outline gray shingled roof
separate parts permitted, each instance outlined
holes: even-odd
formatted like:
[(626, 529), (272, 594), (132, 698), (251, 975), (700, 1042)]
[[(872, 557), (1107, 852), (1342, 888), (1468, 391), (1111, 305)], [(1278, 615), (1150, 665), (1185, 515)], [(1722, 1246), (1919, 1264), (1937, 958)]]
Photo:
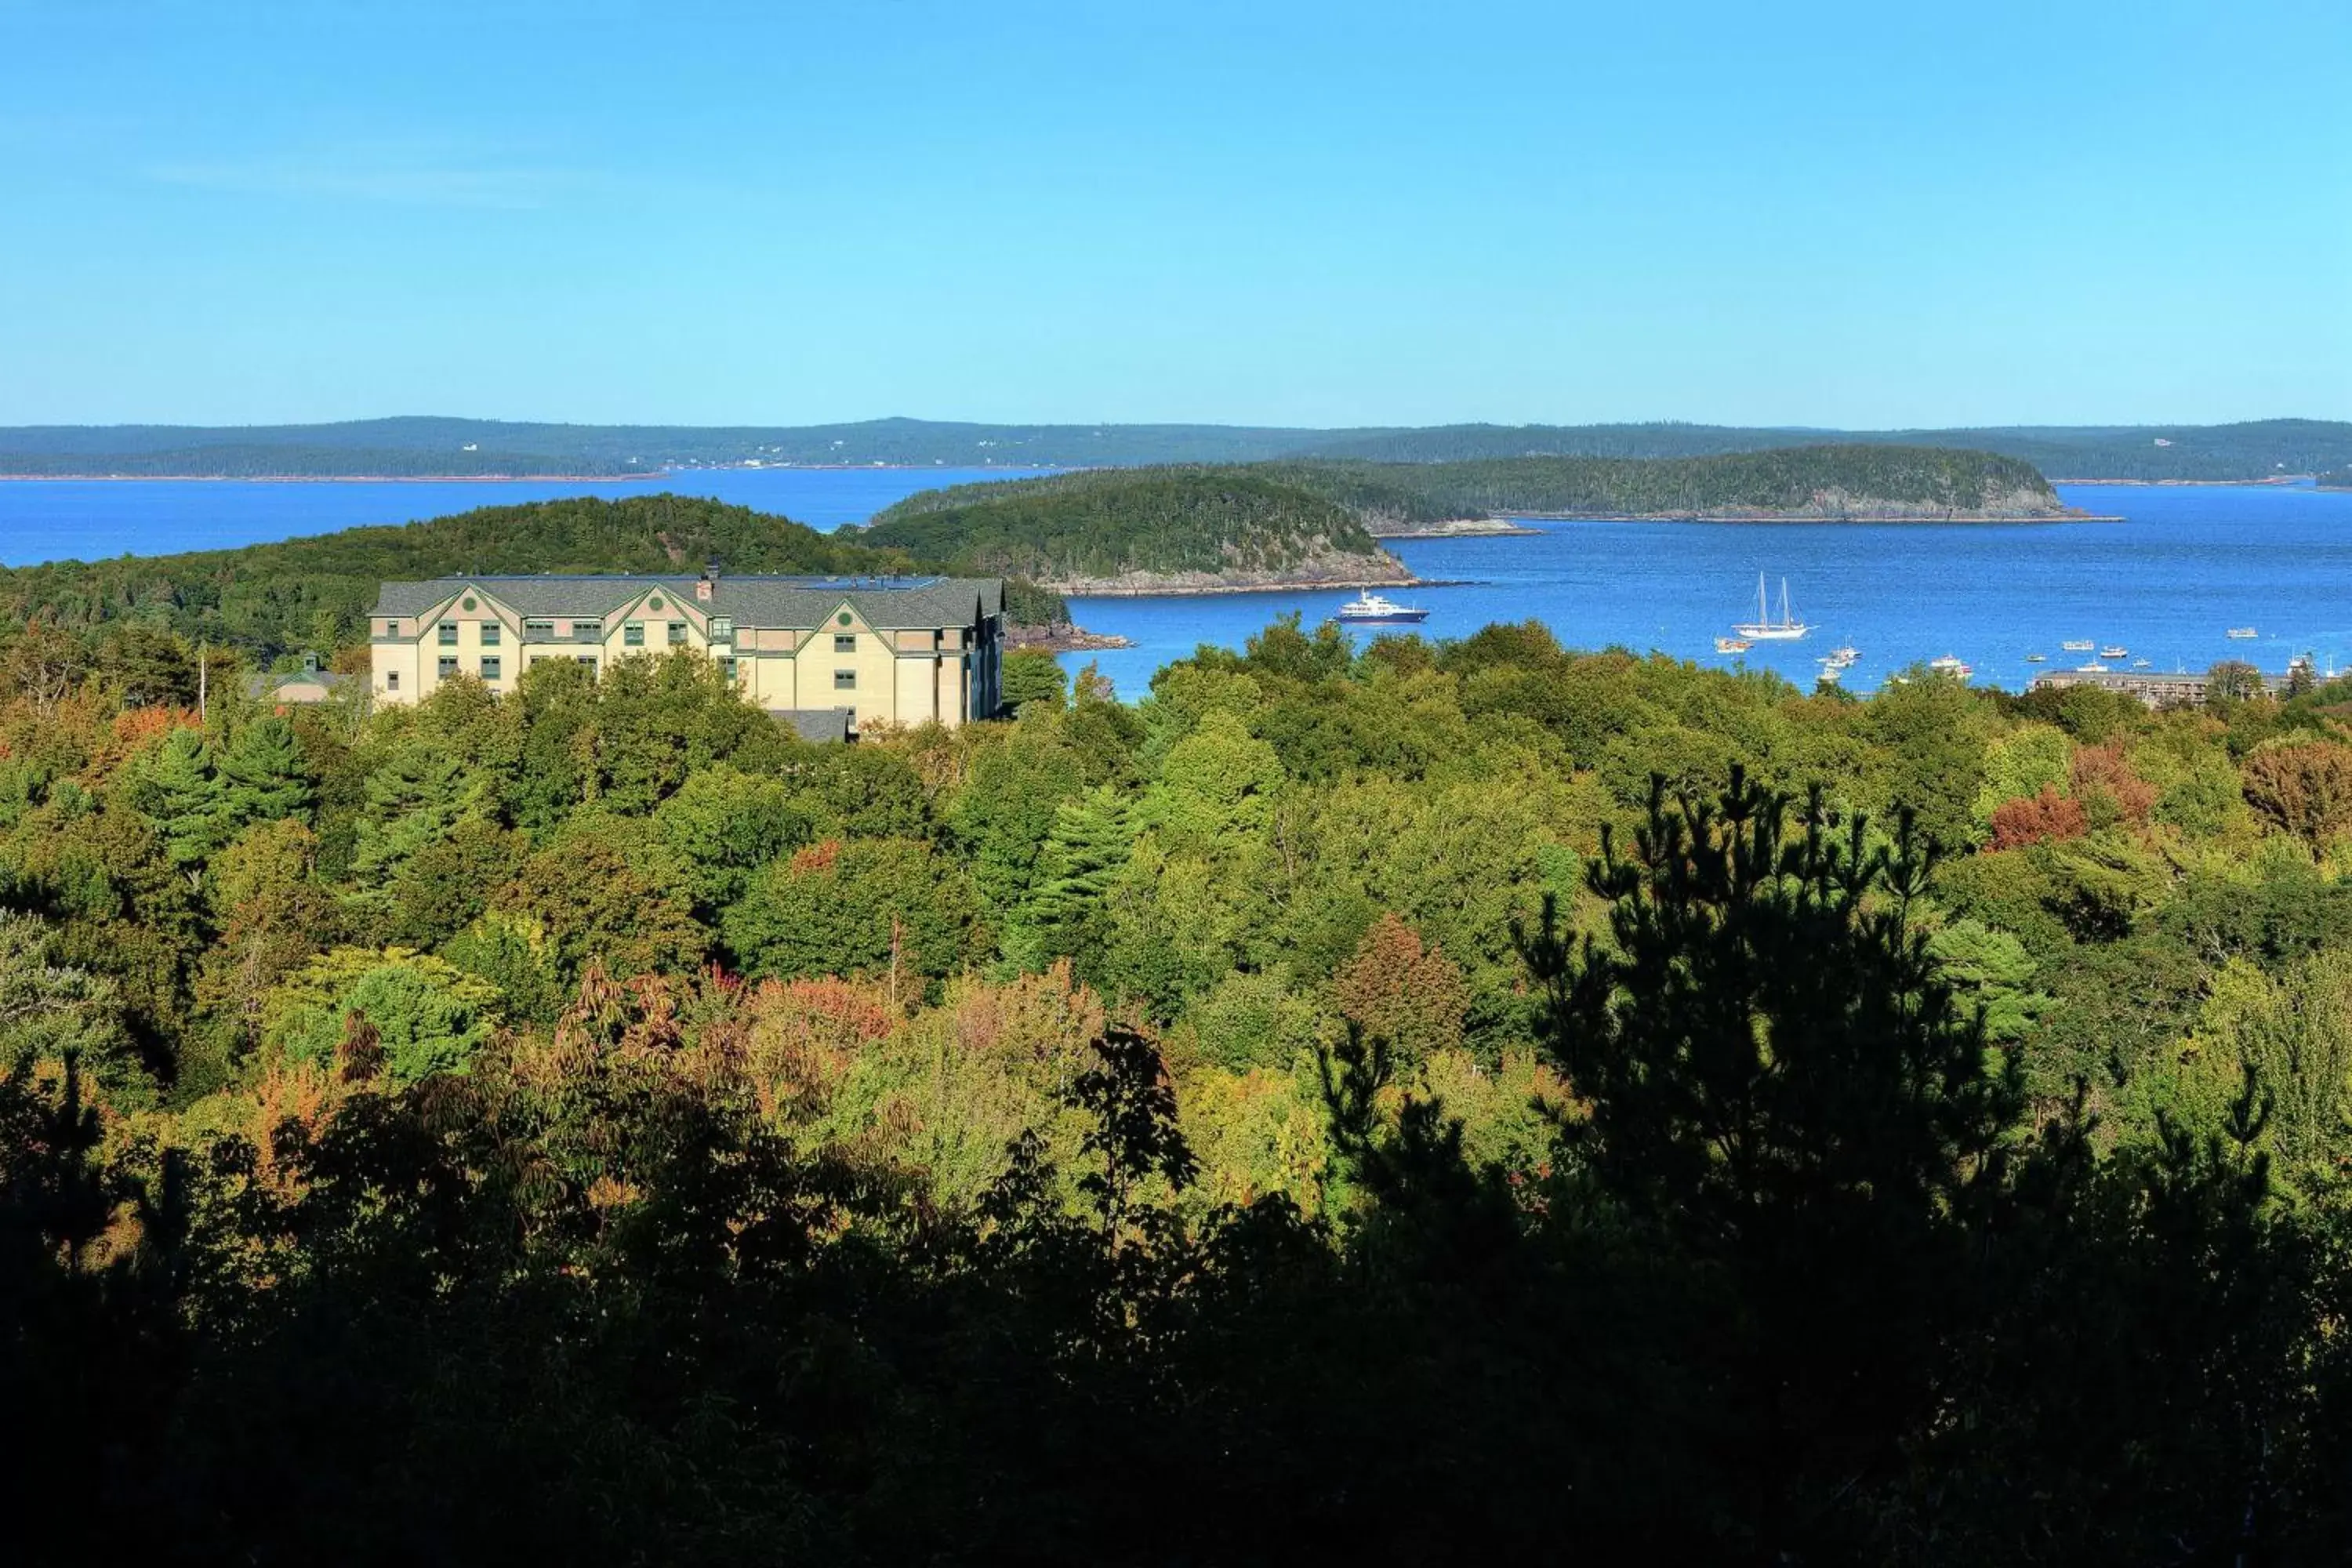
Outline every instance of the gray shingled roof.
[(649, 588), (662, 587), (680, 601), (750, 627), (808, 629), (820, 626), (845, 601), (866, 624), (887, 629), (965, 626), (1002, 611), (1002, 579), (745, 576), (719, 578), (710, 602), (696, 600), (696, 576), (592, 574), (451, 576), (421, 582), (383, 582), (373, 614), (379, 616), (414, 616), (434, 609), (470, 585), (478, 587), (520, 616), (538, 617), (606, 616)]
[(819, 742), (846, 742), (853, 711), (845, 708), (825, 709), (775, 710), (773, 716), (790, 725), (803, 740)]

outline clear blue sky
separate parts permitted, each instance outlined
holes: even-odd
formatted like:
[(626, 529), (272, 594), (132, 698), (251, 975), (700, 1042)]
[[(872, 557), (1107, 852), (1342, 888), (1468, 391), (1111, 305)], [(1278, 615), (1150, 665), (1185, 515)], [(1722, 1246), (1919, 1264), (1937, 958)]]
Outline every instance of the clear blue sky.
[(2352, 5), (2343, 0), (1972, 4), (1334, 4), (843, 0), (835, 5), (232, 3), (0, 0), (0, 422), (285, 422), (422, 412), (596, 421), (797, 423), (873, 416), (1351, 424), (1665, 418), (1856, 426), (2352, 416)]

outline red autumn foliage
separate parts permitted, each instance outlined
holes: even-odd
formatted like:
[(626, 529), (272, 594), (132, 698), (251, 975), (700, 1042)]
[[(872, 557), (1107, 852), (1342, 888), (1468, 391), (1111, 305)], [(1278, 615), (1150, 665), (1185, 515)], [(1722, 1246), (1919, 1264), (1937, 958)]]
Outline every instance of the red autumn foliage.
[(1993, 811), (1991, 847), (1996, 850), (2014, 848), (2040, 842), (2063, 840), (2080, 837), (2088, 831), (2088, 818), (2081, 802), (2058, 795), (2053, 785), (2045, 785), (2038, 796), (2012, 798)]
[(793, 875), (804, 875), (827, 871), (834, 866), (841, 852), (842, 843), (837, 839), (828, 839), (806, 847), (795, 852), (791, 859), (790, 868)]
[(1438, 949), (1425, 946), (1419, 933), (1392, 912), (1383, 912), (1366, 933), (1352, 958), (1333, 976), (1332, 992), (1339, 1012), (1371, 1037), (1387, 1039), (1407, 1059), (1423, 1059), (1434, 1051), (1461, 1045), (1467, 995), (1461, 970)]
[(2074, 755), (2072, 773), (2074, 797), (2083, 803), (2087, 816), (2112, 816), (2113, 819), (2137, 826), (2147, 822), (2157, 801), (2157, 790), (2133, 771), (2120, 744), (2079, 747)]

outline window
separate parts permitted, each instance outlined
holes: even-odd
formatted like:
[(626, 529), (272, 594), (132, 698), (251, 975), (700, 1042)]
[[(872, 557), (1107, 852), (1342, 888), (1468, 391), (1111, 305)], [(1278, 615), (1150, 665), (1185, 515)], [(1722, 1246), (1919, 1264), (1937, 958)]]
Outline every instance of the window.
[(441, 656), (437, 661), (437, 677), (442, 679), (455, 679), (458, 672), (458, 659), (454, 656)]
[(477, 609), (478, 602), (475, 597), (468, 595), (462, 599), (462, 608), (468, 613)]
[(443, 647), (455, 647), (458, 640), (458, 627), (455, 622), (444, 622), (439, 625), (437, 630), (438, 644)]
[(386, 681), (386, 689), (392, 691), (397, 691), (399, 688), (399, 672), (396, 670), (387, 671)]
[(501, 658), (495, 656), (485, 656), (479, 659), (479, 672), (481, 679), (487, 681), (496, 681), (501, 678)]
[(568, 623), (571, 635), (575, 637), (602, 637), (602, 621), (574, 618)]
[(593, 655), (574, 656), (575, 663), (587, 668), (593, 672), (596, 666), (597, 660)]
[(397, 635), (398, 624), (397, 620), (386, 620), (382, 623), (382, 636), (390, 637)]
[(502, 628), (500, 623), (488, 622), (482, 624), (479, 628), (479, 643), (485, 647), (496, 647), (501, 644)]
[(673, 621), (667, 624), (667, 644), (673, 647), (684, 646), (687, 641), (687, 626), (683, 623)]
[(837, 690), (854, 690), (856, 687), (856, 672), (853, 669), (836, 669), (834, 673), (834, 689)]
[(722, 679), (730, 684), (737, 680), (737, 660), (730, 657), (719, 658), (719, 664)]
[(855, 634), (837, 634), (834, 637), (834, 651), (837, 654), (852, 654), (856, 651), (857, 640)]
[(731, 641), (734, 635), (734, 626), (730, 617), (712, 616), (709, 624), (709, 635), (712, 641)]
[(837, 623), (842, 626), (846, 626), (853, 624), (853, 617), (850, 612), (845, 611), (839, 614), (837, 617)]
[(552, 620), (543, 619), (526, 619), (523, 624), (523, 635), (526, 639), (551, 638), (554, 636), (554, 624)]
[(625, 647), (639, 647), (645, 646), (645, 627), (642, 622), (627, 622), (624, 627), (624, 642)]

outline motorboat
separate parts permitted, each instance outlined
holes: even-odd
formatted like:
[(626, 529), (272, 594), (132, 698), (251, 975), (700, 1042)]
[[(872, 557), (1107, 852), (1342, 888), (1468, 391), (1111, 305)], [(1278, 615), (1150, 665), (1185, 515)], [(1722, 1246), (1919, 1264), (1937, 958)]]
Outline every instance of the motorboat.
[(1728, 654), (1745, 653), (1753, 645), (1745, 638), (1729, 637), (1719, 637), (1715, 639), (1715, 648), (1718, 653)]
[(2129, 650), (2122, 645), (2112, 644), (2099, 648), (2098, 657), (2104, 660), (2118, 660), (2129, 657)]
[(1927, 668), (1933, 672), (1964, 680), (1969, 679), (1973, 673), (1972, 667), (1954, 655), (1948, 654), (1928, 661)]
[(1426, 609), (1402, 605), (1367, 590), (1360, 590), (1357, 597), (1341, 605), (1333, 614), (1332, 619), (1341, 624), (1357, 625), (1396, 625), (1417, 624), (1425, 620), (1429, 613)]
[(2252, 640), (2257, 638), (2259, 635), (2257, 628), (2252, 626), (2230, 627), (2225, 634), (2226, 637), (2232, 640)]
[(2067, 652), (2090, 652), (2096, 647), (2095, 641), (2089, 639), (2072, 639), (2062, 642), (2062, 650)]

